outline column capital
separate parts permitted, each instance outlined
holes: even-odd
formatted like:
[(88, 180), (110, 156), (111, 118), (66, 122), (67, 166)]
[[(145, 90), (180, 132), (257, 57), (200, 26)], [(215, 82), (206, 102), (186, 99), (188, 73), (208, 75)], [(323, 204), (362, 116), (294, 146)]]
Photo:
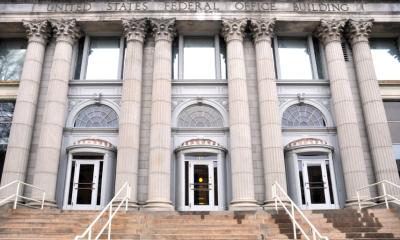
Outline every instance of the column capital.
[(253, 17), (250, 21), (251, 25), (251, 33), (253, 38), (255, 42), (264, 40), (269, 41), (270, 41), (274, 34), (274, 32), (275, 22), (276, 18), (265, 18), (261, 17), (263, 18), (259, 18), (255, 19)]
[(228, 42), (232, 40), (238, 40), (242, 41), (244, 36), (245, 29), (247, 24), (247, 19), (245, 18), (238, 19), (236, 18), (222, 18), (222, 26), (221, 33), (224, 38), (226, 42)]
[(355, 20), (349, 19), (346, 31), (346, 35), (352, 45), (359, 42), (368, 42), (369, 34), (371, 33), (374, 19), (360, 20)]
[(53, 29), (54, 36), (56, 36), (58, 42), (59, 41), (65, 41), (71, 44), (72, 44), (83, 35), (76, 21), (76, 19), (63, 19), (59, 20), (51, 20), (51, 25)]
[(33, 21), (22, 20), (23, 25), (26, 30), (27, 38), (28, 36), (29, 41), (33, 41), (38, 42), (44, 44), (46, 44), (51, 35), (51, 31), (49, 22), (46, 20), (31, 20)]
[(146, 18), (132, 18), (130, 19), (121, 19), (124, 32), (124, 34), (128, 42), (131, 41), (136, 41), (143, 42), (146, 35), (147, 27), (147, 23), (148, 19)]
[(325, 45), (330, 42), (335, 41), (341, 42), (341, 38), (344, 28), (346, 21), (347, 20), (342, 19), (338, 20), (334, 19), (327, 20), (323, 19), (321, 19), (320, 23), (314, 32), (314, 35), (319, 38), (321, 42)]
[(155, 18), (151, 18), (150, 20), (151, 30), (155, 39), (155, 41), (162, 40), (172, 41), (175, 36), (176, 32), (175, 25), (175, 18), (166, 18), (168, 19), (162, 18), (158, 18), (160, 19)]

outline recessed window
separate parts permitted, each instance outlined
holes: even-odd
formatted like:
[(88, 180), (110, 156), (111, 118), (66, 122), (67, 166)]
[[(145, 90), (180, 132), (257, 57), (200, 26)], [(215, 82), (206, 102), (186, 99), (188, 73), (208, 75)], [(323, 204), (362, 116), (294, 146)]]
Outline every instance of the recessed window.
[(306, 128), (311, 128), (326, 127), (326, 122), (322, 113), (320, 110), (313, 106), (308, 104), (297, 104), (291, 106), (287, 108), (283, 114), (282, 123), (283, 127)]
[(395, 144), (393, 145), (395, 156), (396, 162), (399, 175), (400, 177), (400, 144)]
[(90, 37), (88, 36), (79, 42), (78, 53), (75, 75), (75, 79), (98, 80), (116, 80), (121, 79), (121, 75), (123, 60), (123, 49), (124, 41), (119, 37)]
[(0, 80), (19, 80), (21, 76), (24, 61), (27, 45), (27, 41), (23, 39), (2, 39), (0, 42)]
[(0, 181), (1, 179), (6, 153), (8, 141), (8, 139), (11, 127), (15, 103), (13, 102), (0, 102)]
[(317, 40), (311, 37), (300, 37), (296, 38), (292, 37), (275, 37), (275, 51), (277, 66), (277, 73), (278, 79), (289, 80), (304, 80), (321, 79), (323, 78), (323, 74), (319, 44)]
[(118, 116), (116, 112), (110, 107), (105, 105), (89, 105), (81, 110), (77, 115), (74, 125), (74, 127), (83, 128), (118, 128)]
[(395, 143), (400, 144), (400, 101), (385, 101), (384, 104), (385, 109), (389, 127), (391, 135), (392, 142)]
[(211, 37), (197, 37), (181, 36), (174, 42), (173, 53), (173, 79), (186, 79), (191, 80), (195, 79), (199, 80), (222, 79), (226, 79), (226, 54), (224, 42), (217, 36)]
[(371, 52), (378, 81), (379, 80), (400, 80), (400, 54), (399, 47), (397, 44), (395, 39), (370, 39)]

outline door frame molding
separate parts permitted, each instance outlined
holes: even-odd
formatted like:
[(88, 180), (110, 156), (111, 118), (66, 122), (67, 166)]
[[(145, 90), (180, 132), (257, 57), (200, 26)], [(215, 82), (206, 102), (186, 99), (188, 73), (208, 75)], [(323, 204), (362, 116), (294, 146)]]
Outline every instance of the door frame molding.
[[(330, 204), (325, 208), (321, 208), (324, 209), (336, 209), (340, 208), (339, 203), (338, 196), (338, 192), (336, 180), (336, 173), (334, 172), (338, 170), (334, 168), (333, 147), (328, 145), (316, 145), (304, 145), (286, 149), (285, 159), (288, 179), (288, 189), (289, 195), (296, 203), (301, 209), (309, 210), (320, 209), (319, 207), (314, 208), (305, 204), (302, 204), (301, 191), (299, 176), (299, 164), (302, 164), (302, 160), (309, 161), (313, 160), (300, 159), (297, 157), (303, 153), (315, 153), (315, 155), (322, 154), (328, 155), (329, 167), (331, 179), (332, 189), (334, 200), (334, 204)], [(318, 158), (316, 161), (320, 161)], [(303, 181), (304, 184), (304, 178)]]
[[(67, 164), (66, 179), (64, 187), (63, 196), (63, 205), (62, 209), (67, 210), (101, 210), (111, 199), (114, 193), (115, 171), (116, 167), (115, 152), (115, 147), (107, 147), (99, 145), (91, 145), (83, 144), (81, 145), (74, 145), (67, 148), (67, 158), (68, 156)], [(71, 177), (72, 163), (74, 155), (96, 155), (103, 156), (102, 160), (103, 162), (103, 173), (102, 177), (100, 205), (88, 207), (88, 208), (77, 207), (68, 203), (68, 199), (70, 186), (69, 185)], [(97, 160), (92, 160), (88, 159), (88, 161), (99, 161)]]
[[(220, 146), (202, 145), (198, 145), (194, 146), (179, 147), (176, 151), (176, 209), (179, 211), (222, 211), (226, 210), (226, 191), (227, 193), (226, 184), (226, 170), (225, 155), (226, 149)], [(198, 209), (194, 209), (189, 206), (185, 206), (185, 171), (184, 173), (185, 165), (185, 154), (195, 154), (197, 153), (205, 153), (216, 154), (217, 158), (218, 184), (218, 206), (212, 206), (207, 209), (206, 208)], [(199, 161), (205, 161), (204, 159)]]

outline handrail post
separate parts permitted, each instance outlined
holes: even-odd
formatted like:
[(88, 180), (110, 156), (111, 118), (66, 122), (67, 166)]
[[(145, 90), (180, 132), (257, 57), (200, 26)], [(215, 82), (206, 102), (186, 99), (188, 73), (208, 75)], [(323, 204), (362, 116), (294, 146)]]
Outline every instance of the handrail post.
[(389, 206), (387, 196), (385, 182), (382, 182), (382, 185), (384, 196), (386, 208), (389, 209)]
[(91, 240), (92, 233), (92, 229), (91, 228), (88, 234), (88, 240)]
[(275, 203), (275, 209), (278, 214), (278, 206), (277, 195), (276, 184), (273, 184), (273, 189), (272, 187), (273, 192), (273, 196)]
[(359, 208), (361, 211), (361, 207), (360, 196), (359, 191), (357, 191), (357, 196)]
[(111, 240), (111, 233), (112, 217), (112, 203), (110, 206), (109, 216), (109, 220), (108, 233), (108, 240)]
[(43, 192), (42, 199), (41, 209), (43, 210), (44, 206), (45, 196), (45, 192)]
[(15, 198), (14, 202), (13, 209), (16, 209), (18, 201), (19, 193), (20, 185), (20, 181), (18, 181), (17, 184), (17, 186)]
[(291, 209), (293, 221), (293, 227), (294, 235), (294, 239), (297, 239), (296, 226), (296, 221), (294, 213), (294, 207), (292, 202), (291, 204)]

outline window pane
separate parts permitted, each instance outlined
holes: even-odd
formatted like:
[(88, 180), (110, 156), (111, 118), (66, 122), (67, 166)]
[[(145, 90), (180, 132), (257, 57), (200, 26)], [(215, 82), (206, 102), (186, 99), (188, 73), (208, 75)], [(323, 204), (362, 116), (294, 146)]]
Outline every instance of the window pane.
[(25, 56), (26, 50), (27, 45), (26, 40), (18, 39), (10, 39), (6, 40), (1, 40), (0, 43), (0, 80), (19, 80), (22, 72), (22, 69)]
[(377, 77), (380, 80), (400, 80), (400, 55), (398, 47), (395, 40), (389, 39), (371, 39), (370, 43), (372, 56), (374, 64)]
[(216, 79), (215, 60), (215, 55), (214, 38), (184, 38), (184, 79)]
[(313, 77), (309, 50), (308, 46), (307, 39), (279, 38), (278, 41), (278, 47), (280, 70), (280, 79), (313, 79)]
[(179, 79), (179, 46), (179, 42), (178, 38), (176, 39), (175, 39), (173, 43), (172, 56), (173, 65), (172, 68), (172, 75), (173, 75), (172, 79)]
[(227, 79), (227, 72), (226, 63), (227, 65), (226, 58), (226, 48), (225, 41), (222, 39), (220, 39), (220, 44), (219, 42), (220, 50), (220, 56), (221, 74), (221, 79)]
[(5, 151), (7, 147), (8, 139), (11, 127), (15, 103), (13, 102), (0, 102), (0, 151), (4, 150)]
[(103, 80), (118, 79), (119, 77), (118, 69), (120, 52), (120, 38), (92, 38), (91, 40), (89, 53), (88, 54), (88, 62), (86, 74), (86, 79), (91, 80)]

